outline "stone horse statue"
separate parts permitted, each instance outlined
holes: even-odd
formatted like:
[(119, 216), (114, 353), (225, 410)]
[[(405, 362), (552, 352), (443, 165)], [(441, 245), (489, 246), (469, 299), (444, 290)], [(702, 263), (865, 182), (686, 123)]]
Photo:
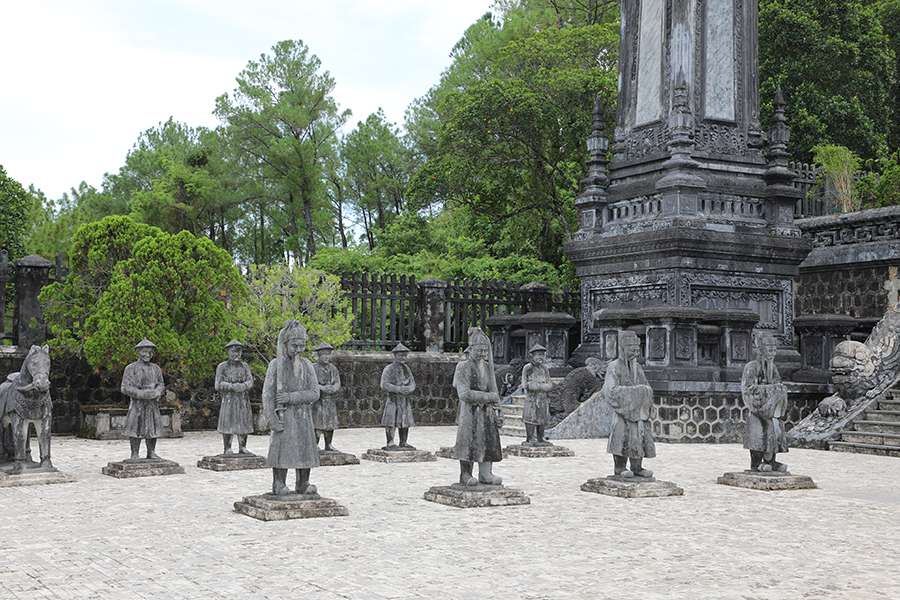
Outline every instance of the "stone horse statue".
[(50, 451), (52, 402), (50, 394), (49, 376), (51, 363), (48, 346), (36, 346), (31, 347), (23, 362), (20, 372), (9, 375), (6, 381), (0, 384), (0, 428), (5, 429), (10, 426), (13, 440), (15, 464), (12, 472), (21, 471), (30, 460), (30, 431), (33, 424), (40, 450), (40, 467), (44, 469), (52, 469)]

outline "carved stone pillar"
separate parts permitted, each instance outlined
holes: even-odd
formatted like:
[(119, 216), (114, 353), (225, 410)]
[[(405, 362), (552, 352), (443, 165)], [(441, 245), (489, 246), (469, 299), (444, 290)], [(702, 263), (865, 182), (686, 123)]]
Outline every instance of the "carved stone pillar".
[(49, 283), (49, 273), (52, 263), (40, 256), (30, 255), (16, 261), (16, 316), (17, 344), (23, 348), (28, 348), (33, 345), (43, 344), (47, 339), (46, 328), (43, 318), (42, 308), (38, 299), (39, 292)]

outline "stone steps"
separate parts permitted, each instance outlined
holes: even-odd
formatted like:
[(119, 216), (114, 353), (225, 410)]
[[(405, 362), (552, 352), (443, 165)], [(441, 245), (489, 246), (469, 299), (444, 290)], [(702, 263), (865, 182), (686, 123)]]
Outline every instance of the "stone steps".
[(885, 421), (878, 421), (863, 420), (857, 421), (853, 424), (853, 430), (857, 432), (874, 433), (900, 434), (900, 423)]
[(900, 457), (900, 447), (895, 447), (880, 445), (843, 442), (831, 442), (830, 447), (831, 451), (865, 454), (883, 456)]
[(500, 430), (501, 435), (525, 438), (526, 432), (523, 420), (524, 402), (525, 398), (524, 395), (513, 395), (511, 398), (512, 402), (508, 404), (501, 404), (500, 409), (504, 419), (504, 425)]
[(876, 409), (865, 411), (861, 418), (850, 424), (847, 430), (842, 432), (840, 440), (829, 444), (829, 448), (834, 451), (896, 457), (900, 457), (900, 390), (895, 388), (887, 392), (885, 400), (879, 402)]
[(867, 432), (853, 431), (851, 432), (845, 432), (842, 434), (841, 441), (850, 443), (888, 446), (900, 448), (900, 433)]
[(878, 403), (878, 410), (881, 410), (895, 412), (900, 412), (900, 399), (893, 399), (889, 400), (882, 401)]
[(866, 410), (864, 413), (865, 420), (888, 422), (895, 422), (900, 424), (900, 411), (882, 410)]

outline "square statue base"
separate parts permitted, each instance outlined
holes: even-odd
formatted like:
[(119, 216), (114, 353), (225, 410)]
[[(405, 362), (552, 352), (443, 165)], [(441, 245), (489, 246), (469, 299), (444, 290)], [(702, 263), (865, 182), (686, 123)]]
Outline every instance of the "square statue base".
[(459, 508), (473, 508), (524, 505), (530, 504), (530, 498), (520, 490), (503, 486), (478, 484), (477, 486), (465, 486), (458, 483), (447, 486), (436, 486), (429, 489), (424, 495), (424, 499), (436, 503)]
[(54, 468), (42, 468), (38, 466), (27, 467), (20, 472), (15, 473), (0, 469), (0, 488), (9, 487), (16, 487), (74, 482), (75, 478)]
[(415, 449), (401, 448), (388, 450), (380, 449), (370, 449), (362, 455), (363, 459), (377, 462), (388, 463), (430, 462), (437, 460), (434, 454), (428, 451)]
[(127, 460), (115, 462), (111, 462), (105, 467), (101, 468), (101, 473), (107, 475), (118, 478), (128, 478), (182, 474), (184, 473), (184, 469), (176, 462), (164, 459), (142, 459), (135, 461)]
[(651, 477), (647, 478), (639, 477), (625, 478), (615, 475), (602, 478), (591, 479), (580, 486), (582, 491), (624, 498), (638, 498), (680, 496), (684, 495), (684, 490), (671, 482), (657, 480)]
[(740, 472), (729, 472), (724, 474), (717, 479), (718, 484), (764, 491), (775, 491), (809, 489), (813, 489), (817, 487), (813, 480), (808, 476), (779, 472), (758, 472), (747, 470)]
[(528, 458), (545, 458), (572, 457), (576, 454), (571, 450), (562, 446), (558, 446), (550, 444), (542, 445), (530, 445), (523, 443), (524, 444), (510, 445), (503, 449), (503, 457), (514, 456)]
[(437, 451), (433, 454), (438, 457), (447, 459), (456, 460), (455, 447), (453, 446), (448, 446), (446, 447), (442, 447)]
[(319, 449), (320, 467), (334, 466), (355, 465), (361, 463), (355, 455), (338, 451), (327, 451)]
[(223, 454), (211, 456), (204, 456), (197, 464), (198, 468), (221, 472), (226, 471), (244, 470), (266, 468), (266, 458), (252, 453), (244, 454), (235, 453), (233, 454)]
[(317, 494), (291, 494), (284, 496), (276, 496), (272, 494), (266, 494), (244, 497), (242, 501), (234, 502), (234, 511), (241, 514), (263, 521), (275, 521), (297, 519), (348, 516), (349, 512), (347, 508), (339, 504), (335, 500), (322, 497)]

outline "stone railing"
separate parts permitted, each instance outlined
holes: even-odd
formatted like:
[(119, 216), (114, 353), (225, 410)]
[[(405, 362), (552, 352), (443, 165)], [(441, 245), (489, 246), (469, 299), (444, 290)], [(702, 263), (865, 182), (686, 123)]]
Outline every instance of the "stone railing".
[(867, 210), (851, 213), (810, 218), (797, 221), (802, 233), (816, 248), (884, 241), (900, 241), (900, 205), (883, 208)]
[(718, 217), (734, 221), (754, 221), (760, 223), (765, 223), (765, 203), (762, 199), (740, 196), (701, 193), (699, 197), (699, 212), (714, 218)]
[(653, 218), (661, 214), (662, 209), (660, 196), (645, 196), (643, 197), (621, 201), (609, 205), (608, 210), (608, 223), (630, 222)]

